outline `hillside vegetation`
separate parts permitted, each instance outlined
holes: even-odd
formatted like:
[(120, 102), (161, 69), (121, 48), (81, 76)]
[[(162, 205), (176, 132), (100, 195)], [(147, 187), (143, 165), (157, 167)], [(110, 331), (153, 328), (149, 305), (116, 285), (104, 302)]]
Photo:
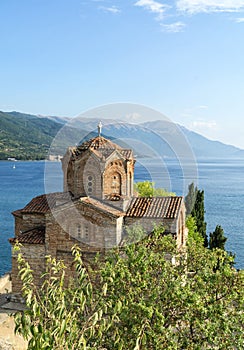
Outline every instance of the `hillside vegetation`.
[(20, 160), (32, 160), (44, 159), (48, 152), (51, 142), (61, 127), (62, 125), (47, 118), (41, 118), (31, 115), (12, 112), (10, 113), (0, 112), (0, 159), (3, 160), (9, 157), (13, 157)]
[[(72, 146), (77, 145), (86, 139), (97, 135), (97, 128), (100, 118), (81, 118), (43, 117), (15, 112), (0, 112), (0, 161), (12, 157), (21, 160), (33, 160), (44, 159), (47, 155), (51, 147), (51, 154), (60, 155), (64, 154), (68, 146)], [(114, 140), (123, 147), (128, 148), (133, 148), (134, 152), (139, 156), (153, 157), (161, 155), (171, 158), (184, 157), (192, 159), (193, 156), (198, 159), (203, 158), (244, 158), (244, 150), (216, 141), (209, 140), (201, 135), (187, 129), (179, 125), (166, 121), (153, 121), (135, 125), (121, 122), (111, 119), (102, 119), (103, 126), (102, 135), (107, 138)]]
[[(16, 332), (28, 341), (28, 350), (32, 349), (127, 350), (154, 350), (158, 349), (177, 350), (204, 350), (215, 349), (222, 350), (231, 349), (242, 350), (244, 341), (243, 328), (244, 316), (243, 312), (244, 292), (243, 286), (244, 280), (243, 271), (237, 272), (232, 267), (233, 259), (224, 250), (216, 248), (212, 250), (204, 248), (202, 238), (196, 230), (194, 219), (191, 217), (187, 250), (187, 255), (177, 250), (175, 239), (169, 235), (164, 235), (162, 226), (155, 227), (149, 236), (139, 225), (132, 228), (135, 236), (145, 238), (130, 244), (130, 227), (122, 249), (114, 248), (104, 257), (97, 257), (93, 263), (94, 271), (91, 266), (86, 269), (81, 257), (81, 252), (77, 246), (72, 249), (74, 260), (73, 266), (76, 270), (76, 277), (65, 287), (66, 274), (68, 270), (61, 261), (48, 257), (45, 279), (41, 288), (33, 283), (32, 271), (22, 255), (18, 254), (20, 274), (23, 284), (23, 295), (26, 299), (27, 311), (15, 314)], [(165, 252), (175, 258), (176, 264), (165, 258)]]

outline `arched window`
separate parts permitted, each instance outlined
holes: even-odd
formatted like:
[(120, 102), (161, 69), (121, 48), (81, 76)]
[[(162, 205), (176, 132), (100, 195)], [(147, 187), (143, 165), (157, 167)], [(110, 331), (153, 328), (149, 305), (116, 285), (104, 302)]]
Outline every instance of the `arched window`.
[(121, 195), (121, 176), (118, 172), (114, 172), (111, 176), (111, 191), (112, 193)]

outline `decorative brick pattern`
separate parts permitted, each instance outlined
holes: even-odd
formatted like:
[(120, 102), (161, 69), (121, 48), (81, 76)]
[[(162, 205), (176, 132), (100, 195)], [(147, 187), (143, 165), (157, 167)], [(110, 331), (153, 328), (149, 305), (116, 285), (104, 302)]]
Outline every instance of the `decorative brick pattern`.
[[(147, 233), (151, 232), (155, 224), (164, 224), (165, 232), (173, 234), (176, 239), (179, 248), (185, 245), (187, 232), (185, 225), (185, 209), (183, 197), (133, 198), (134, 170), (135, 161), (131, 150), (124, 149), (99, 135), (77, 147), (69, 147), (62, 161), (64, 177), (64, 192), (51, 193), (35, 197), (22, 209), (13, 212), (15, 219), (15, 237), (9, 240), (13, 246), (17, 240), (23, 244), (22, 253), (28, 261), (33, 271), (35, 283), (40, 287), (42, 282), (41, 276), (45, 270), (45, 256), (50, 255), (64, 261), (66, 268), (66, 281), (75, 274), (71, 249), (76, 243), (81, 249), (84, 263), (89, 264), (94, 256), (99, 252), (103, 254), (109, 249), (120, 244), (123, 239), (123, 234), (126, 226), (137, 224), (143, 225)], [(12, 270), (13, 292), (21, 292), (21, 282), (18, 277), (17, 259), (16, 252), (12, 251)]]

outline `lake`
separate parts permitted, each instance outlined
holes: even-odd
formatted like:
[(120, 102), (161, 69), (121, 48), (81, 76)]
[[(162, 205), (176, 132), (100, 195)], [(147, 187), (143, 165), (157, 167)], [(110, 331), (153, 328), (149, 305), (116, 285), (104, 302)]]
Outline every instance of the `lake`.
[[(178, 195), (185, 195), (189, 184), (193, 181), (200, 189), (204, 189), (205, 195), (205, 203), (207, 227), (207, 233), (212, 232), (218, 224), (222, 226), (228, 239), (225, 247), (236, 254), (236, 267), (244, 269), (244, 171), (244, 161), (236, 159), (228, 160), (219, 160), (207, 159), (199, 161), (196, 165), (186, 163), (183, 165), (174, 160), (166, 159), (137, 159), (135, 170), (135, 181), (151, 180), (155, 183), (156, 187), (164, 187)], [(11, 270), (11, 254), (10, 245), (7, 239), (14, 236), (14, 222), (11, 212), (17, 209), (23, 208), (33, 197), (46, 192), (62, 191), (62, 181), (61, 162), (56, 162), (32, 161), (20, 162), (0, 161), (0, 276)]]

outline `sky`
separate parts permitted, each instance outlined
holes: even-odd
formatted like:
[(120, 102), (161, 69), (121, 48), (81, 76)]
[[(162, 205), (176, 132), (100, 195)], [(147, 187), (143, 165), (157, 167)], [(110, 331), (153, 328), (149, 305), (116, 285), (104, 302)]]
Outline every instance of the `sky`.
[(34, 114), (64, 116), (74, 117), (85, 111), (101, 105), (120, 102), (141, 104), (161, 112), (171, 120), (178, 123), (211, 139), (215, 139), (244, 149), (244, 0), (100, 0), (0, 0), (0, 7), (0, 111), (18, 111)]

